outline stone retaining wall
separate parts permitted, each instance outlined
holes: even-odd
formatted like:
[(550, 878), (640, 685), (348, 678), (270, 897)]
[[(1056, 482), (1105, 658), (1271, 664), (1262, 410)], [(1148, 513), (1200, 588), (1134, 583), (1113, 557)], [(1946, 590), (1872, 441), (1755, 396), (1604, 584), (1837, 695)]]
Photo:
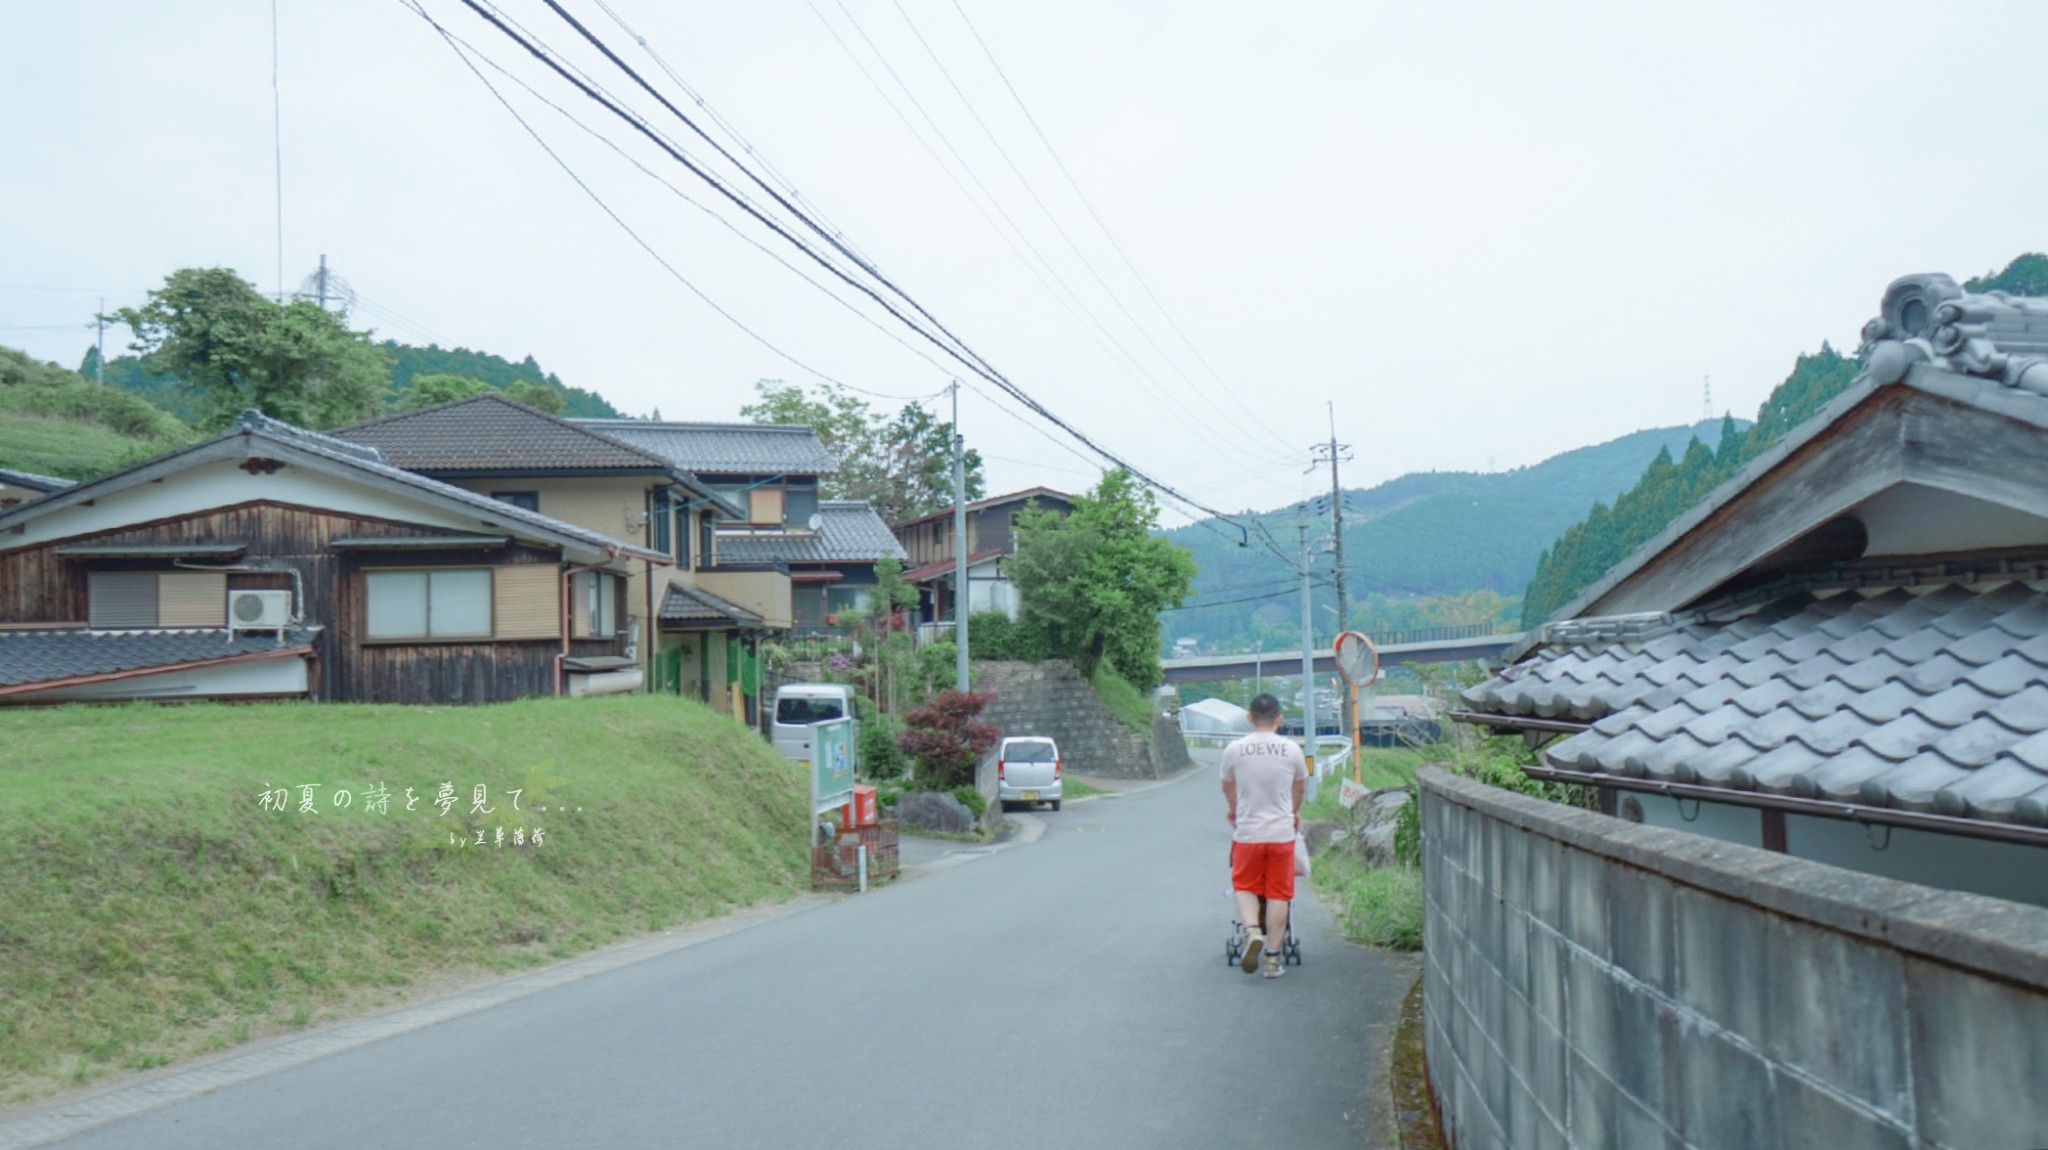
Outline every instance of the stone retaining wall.
[(1092, 687), (1066, 661), (1016, 662), (991, 660), (973, 662), (973, 688), (997, 695), (981, 718), (1000, 727), (1005, 735), (1044, 735), (1052, 737), (1059, 746), (1067, 771), (1116, 778), (1155, 778), (1176, 773), (1190, 764), (1177, 721), (1155, 714), (1151, 739), (1132, 728), (1110, 711)]
[(2048, 909), (1877, 878), (1755, 849), (1557, 806), (1431, 770), (1421, 775), (1424, 842), (1426, 1046), (1429, 1074), (1450, 1143), (1459, 1149), (1601, 1147), (1715, 1150), (1768, 1146), (1965, 1148), (2048, 1146)]

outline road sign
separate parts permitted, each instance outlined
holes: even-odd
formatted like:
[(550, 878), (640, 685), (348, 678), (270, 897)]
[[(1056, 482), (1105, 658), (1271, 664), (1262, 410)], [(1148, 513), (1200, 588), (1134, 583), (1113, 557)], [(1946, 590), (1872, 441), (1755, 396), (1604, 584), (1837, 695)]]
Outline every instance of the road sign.
[(1337, 637), (1334, 650), (1336, 667), (1347, 683), (1355, 687), (1371, 685), (1376, 679), (1379, 671), (1379, 657), (1376, 648), (1365, 634), (1348, 630)]
[(1361, 783), (1352, 779), (1346, 778), (1341, 781), (1339, 801), (1341, 806), (1347, 810), (1352, 808), (1369, 796), (1370, 790)]
[(811, 775), (812, 807), (814, 816), (845, 805), (853, 799), (856, 721), (850, 717), (811, 723), (812, 739)]

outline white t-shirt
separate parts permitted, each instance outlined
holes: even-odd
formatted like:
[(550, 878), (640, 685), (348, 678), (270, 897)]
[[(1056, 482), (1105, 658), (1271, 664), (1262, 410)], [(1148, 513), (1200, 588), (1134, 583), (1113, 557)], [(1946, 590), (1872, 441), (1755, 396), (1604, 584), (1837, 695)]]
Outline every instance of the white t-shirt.
[(1291, 789), (1296, 780), (1306, 781), (1307, 771), (1303, 752), (1297, 744), (1274, 733), (1254, 732), (1235, 741), (1224, 750), (1221, 772), (1222, 781), (1236, 781), (1237, 813), (1233, 841), (1255, 843), (1292, 841), (1296, 833)]

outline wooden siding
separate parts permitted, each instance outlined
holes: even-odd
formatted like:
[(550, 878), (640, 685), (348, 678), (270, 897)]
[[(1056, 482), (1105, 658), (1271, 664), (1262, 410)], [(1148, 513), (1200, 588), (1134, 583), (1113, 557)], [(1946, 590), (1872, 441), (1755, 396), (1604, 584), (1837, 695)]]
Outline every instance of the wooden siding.
[[(560, 552), (515, 544), (496, 549), (412, 550), (401, 552), (335, 552), (331, 541), (351, 535), (432, 536), (438, 529), (294, 506), (256, 502), (89, 536), (57, 540), (0, 554), (0, 623), (76, 622), (87, 617), (87, 570), (161, 571), (169, 565), (160, 560), (67, 560), (50, 553), (58, 544), (89, 541), (101, 545), (237, 542), (247, 545), (242, 564), (288, 566), (300, 573), (306, 623), (324, 626), (314, 676), (313, 697), (343, 701), (470, 703), (554, 694), (559, 638), (515, 641), (367, 645), (361, 642), (364, 614), (362, 572), (387, 567), (531, 566), (549, 571), (550, 584), (559, 576)], [(228, 587), (291, 587), (289, 572), (231, 573)], [(623, 643), (611, 639), (571, 642), (571, 655), (620, 654)]]

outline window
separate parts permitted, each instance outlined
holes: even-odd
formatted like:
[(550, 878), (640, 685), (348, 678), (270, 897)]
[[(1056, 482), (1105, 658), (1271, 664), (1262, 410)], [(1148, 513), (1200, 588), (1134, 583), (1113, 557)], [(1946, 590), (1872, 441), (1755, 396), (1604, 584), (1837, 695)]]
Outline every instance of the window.
[(492, 573), (490, 569), (455, 569), (451, 570), (376, 571), (365, 574), (366, 602), (365, 638), (375, 640), (416, 639), (488, 638), (492, 636)]
[(572, 593), (574, 633), (579, 638), (613, 639), (618, 630), (616, 613), (619, 577), (610, 573), (598, 572), (584, 572), (576, 575)]
[(651, 510), (649, 516), (649, 537), (648, 544), (651, 549), (665, 553), (670, 550), (670, 540), (669, 493), (664, 489), (654, 491), (651, 495)]
[(845, 718), (840, 700), (825, 698), (810, 699), (802, 698), (783, 698), (777, 701), (776, 723), (788, 725), (802, 725)]
[(784, 493), (782, 488), (755, 488), (750, 494), (750, 505), (749, 522), (756, 524), (782, 524), (784, 520)]
[(88, 624), (96, 628), (214, 628), (226, 626), (226, 574), (213, 572), (94, 571), (88, 573)]
[(709, 567), (715, 565), (715, 554), (713, 546), (714, 534), (714, 521), (711, 515), (699, 515), (699, 558), (698, 563), (700, 567)]
[(539, 513), (539, 493), (535, 491), (495, 491), (490, 493), (492, 498), (527, 511)]
[(786, 522), (792, 528), (809, 529), (810, 522), (818, 512), (818, 500), (815, 488), (791, 488), (787, 493), (785, 502)]
[(687, 504), (677, 504), (674, 509), (674, 556), (680, 569), (688, 571), (691, 567), (691, 549), (689, 509)]

